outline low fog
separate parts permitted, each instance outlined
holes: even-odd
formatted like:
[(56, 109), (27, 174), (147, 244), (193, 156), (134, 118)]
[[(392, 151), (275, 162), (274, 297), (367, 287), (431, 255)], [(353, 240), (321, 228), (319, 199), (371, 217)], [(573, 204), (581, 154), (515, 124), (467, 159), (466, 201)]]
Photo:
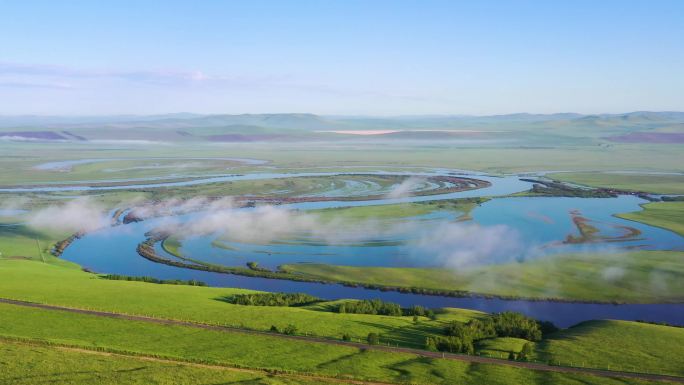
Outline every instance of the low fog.
[(82, 232), (87, 232), (99, 229), (109, 225), (109, 219), (105, 208), (88, 198), (78, 198), (62, 204), (50, 206), (31, 213), (28, 220), (28, 225), (40, 229), (59, 231)]

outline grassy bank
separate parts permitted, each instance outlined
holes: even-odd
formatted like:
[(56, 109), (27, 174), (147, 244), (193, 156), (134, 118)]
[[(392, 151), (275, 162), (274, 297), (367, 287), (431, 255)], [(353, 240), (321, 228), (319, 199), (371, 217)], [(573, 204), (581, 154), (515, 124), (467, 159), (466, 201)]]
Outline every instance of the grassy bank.
[(64, 262), (53, 256), (51, 251), (56, 243), (63, 240), (71, 235), (68, 231), (53, 231), (39, 230), (20, 224), (9, 226), (0, 226), (0, 256), (7, 258), (25, 258), (43, 262), (60, 264)]
[[(542, 299), (549, 298), (566, 300), (645, 303), (654, 302), (679, 302), (684, 300), (684, 266), (681, 262), (681, 252), (637, 251), (625, 253), (585, 254), (563, 255), (532, 261), (459, 270), (424, 268), (359, 267), (317, 264), (291, 264), (282, 267), (289, 272), (315, 278), (399, 287), (415, 287), (439, 290), (461, 290), (492, 295)], [(666, 290), (653, 291), (651, 271), (658, 270), (661, 283)]]
[(684, 202), (655, 202), (642, 205), (643, 210), (637, 212), (618, 214), (617, 216), (621, 218), (640, 222), (670, 230), (684, 236)]
[(387, 339), (405, 346), (422, 347), (425, 341), (425, 334), (440, 334), (445, 324), (452, 320), (466, 321), (472, 318), (483, 317), (485, 313), (461, 309), (457, 309), (438, 315), (435, 321), (421, 316), (418, 324), (414, 324), (412, 317), (404, 316), (399, 317), (358, 314), (338, 314), (330, 311), (332, 303), (323, 303), (302, 307), (271, 307), (234, 305), (221, 300), (231, 295), (254, 292), (249, 290), (175, 285), (162, 285), (142, 282), (107, 280), (78, 270), (29, 261), (0, 259), (0, 296), (8, 298), (72, 307), (93, 309), (193, 321), (211, 324), (226, 325), (266, 331), (273, 325), (282, 328), (290, 324), (297, 325), (299, 333), (339, 339), (345, 333), (356, 339), (365, 339), (370, 332), (384, 334)]
[(569, 182), (594, 187), (610, 188), (622, 190), (646, 192), (658, 194), (684, 194), (684, 175), (642, 174), (624, 174), (592, 172), (570, 172), (550, 174), (546, 176), (555, 180)]

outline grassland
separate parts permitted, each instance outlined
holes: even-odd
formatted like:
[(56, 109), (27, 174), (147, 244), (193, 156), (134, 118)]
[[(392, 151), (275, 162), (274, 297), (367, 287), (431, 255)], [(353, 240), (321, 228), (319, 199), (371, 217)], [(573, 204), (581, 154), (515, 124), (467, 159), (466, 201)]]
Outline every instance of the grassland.
[(52, 256), (51, 251), (55, 243), (64, 239), (71, 235), (70, 232), (54, 230), (39, 230), (20, 224), (15, 225), (0, 226), (0, 256), (9, 258), (14, 257), (27, 258), (45, 262), (57, 263), (61, 263), (62, 261)]
[(603, 320), (601, 321), (588, 321), (556, 333), (537, 344), (537, 357), (542, 360), (572, 364), (577, 366), (589, 365), (620, 370), (648, 371), (679, 376), (684, 376), (684, 357), (680, 348), (684, 345), (684, 328), (621, 321)]
[(274, 376), (261, 372), (240, 371), (179, 363), (155, 361), (132, 356), (131, 357), (44, 345), (39, 342), (31, 343), (0, 339), (0, 356), (2, 360), (0, 375), (0, 383), (7, 385), (41, 385), (46, 384), (79, 385), (91, 384), (114, 385), (118, 384), (137, 385), (156, 385), (189, 384), (208, 385), (237, 383), (247, 385), (267, 385), (318, 384), (322, 381), (298, 377), (293, 379), (285, 376)]
[(180, 249), (182, 245), (181, 241), (177, 238), (172, 236), (163, 240), (161, 245), (164, 250), (170, 254), (174, 256), (182, 256)]
[(523, 339), (510, 337), (500, 337), (496, 338), (485, 339), (478, 342), (476, 348), (480, 354), (496, 357), (507, 358), (510, 352), (520, 352), (525, 344), (529, 342), (529, 341)]
[[(451, 321), (466, 322), (475, 318), (488, 317), (485, 313), (462, 309), (447, 309), (433, 321), (422, 317), (415, 324), (411, 317), (396, 317), (358, 314), (338, 314), (329, 311), (339, 301), (319, 303), (303, 307), (266, 307), (233, 305), (219, 300), (228, 295), (251, 292), (249, 290), (152, 284), (143, 282), (111, 281), (71, 268), (24, 260), (0, 260), (0, 292), (4, 297), (63, 306), (191, 321), (208, 324), (227, 325), (256, 330), (268, 330), (272, 324), (281, 328), (292, 323), (298, 327), (298, 333), (340, 339), (343, 333), (351, 334), (353, 339), (362, 341), (369, 332), (380, 333), (382, 341), (409, 347), (422, 347), (426, 337), (441, 334), (444, 326)], [(0, 309), (0, 335), (35, 338), (56, 342), (81, 344), (86, 342), (90, 345), (188, 359), (221, 362), (222, 356), (202, 356), (205, 351), (216, 354), (213, 349), (205, 350), (204, 341), (192, 348), (184, 345), (178, 350), (154, 350), (153, 341), (175, 341), (181, 344), (189, 344), (192, 336), (185, 339), (167, 334), (157, 335), (154, 330), (157, 326), (145, 324), (118, 331), (119, 320), (91, 321), (99, 325), (81, 330), (77, 327), (92, 317), (68, 314), (64, 315), (67, 319), (60, 321), (63, 312), (52, 312), (2, 305)], [(676, 352), (680, 347), (679, 341), (684, 333), (684, 329), (626, 322), (627, 327), (620, 330), (625, 339), (601, 340), (606, 349), (613, 349), (617, 352), (635, 349), (640, 338), (649, 338), (655, 342), (642, 344), (637, 357), (641, 354), (659, 357), (660, 352)], [(578, 340), (558, 334), (552, 337), (552, 342), (539, 344), (536, 357), (545, 360), (564, 360), (569, 356), (562, 356), (566, 350), (588, 357), (593, 348), (591, 336)], [(479, 341), (477, 353), (496, 357), (507, 356), (508, 351), (518, 352), (525, 341), (512, 338), (498, 338)], [(341, 359), (345, 364), (367, 366), (378, 370), (375, 365), (394, 365), (405, 360), (385, 362), (365, 361), (366, 356), (361, 355), (352, 359)], [(225, 343), (222, 352), (233, 358), (230, 346), (251, 346), (247, 340), (229, 342), (219, 339), (215, 343)], [(149, 346), (123, 346), (126, 341), (139, 339), (137, 333), (148, 333)], [(242, 361), (230, 361), (230, 364), (269, 367), (266, 362), (254, 361), (250, 355)], [(641, 362), (640, 368), (663, 369), (655, 360)], [(423, 368), (425, 362), (439, 366), (436, 360), (417, 359), (424, 364), (417, 365), (421, 373), (437, 370)], [(586, 366), (602, 366), (605, 360), (586, 358)], [(633, 358), (622, 360), (617, 356), (610, 361), (626, 366), (635, 362)], [(341, 368), (331, 364), (316, 364), (316, 367), (333, 368), (346, 373), (347, 367)], [(67, 326), (74, 334), (62, 335), (55, 331)], [(30, 320), (33, 316), (47, 318), (32, 324)], [(612, 324), (605, 324), (605, 335), (613, 335), (609, 329)], [(50, 327), (38, 327), (39, 322)], [(396, 370), (406, 370), (401, 364)], [(57, 319), (50, 318), (55, 314), (60, 315)], [(343, 357), (351, 353), (338, 353)]]
[(617, 216), (621, 218), (640, 222), (670, 230), (684, 236), (684, 202), (654, 202), (642, 205), (643, 210), (638, 212), (618, 214)]
[(371, 350), (363, 350), (353, 347), (289, 340), (276, 337), (204, 330), (172, 325), (160, 325), (137, 321), (99, 317), (48, 310), (24, 308), (12, 305), (0, 304), (0, 336), (26, 338), (79, 347), (184, 360), (201, 363), (338, 377), (400, 383), (433, 384), (479, 384), (485, 379), (488, 384), (566, 384), (581, 383), (604, 384), (645, 383), (637, 380), (616, 380), (573, 374), (542, 373), (518, 368), (485, 364), (473, 364), (448, 360), (424, 358), (406, 353), (393, 353)]
[[(150, 315), (172, 319), (191, 320), (202, 323), (233, 326), (266, 331), (273, 325), (282, 328), (290, 324), (296, 325), (301, 333), (338, 339), (345, 333), (357, 339), (363, 339), (371, 332), (385, 334), (384, 339), (407, 346), (423, 347), (425, 333), (440, 334), (446, 322), (486, 316), (484, 313), (460, 309), (439, 315), (436, 321), (421, 317), (419, 325), (414, 324), (411, 317), (397, 317), (355, 314), (339, 314), (331, 312), (325, 303), (297, 308), (245, 306), (229, 304), (221, 299), (234, 294), (251, 292), (243, 289), (199, 287), (151, 284), (140, 282), (116, 281), (101, 279), (95, 275), (83, 272), (77, 269), (25, 260), (0, 260), (0, 291), (2, 297), (70, 307), (84, 308), (143, 315)], [(414, 333), (417, 326), (421, 328), (421, 333)]]
[(658, 194), (684, 194), (684, 175), (642, 174), (625, 173), (621, 174), (617, 173), (586, 172), (569, 172), (567, 173), (560, 173), (548, 174), (547, 176), (555, 180), (569, 182), (594, 187), (610, 188), (631, 191), (636, 191), (653, 193)]
[(381, 205), (376, 205), (326, 209), (309, 211), (310, 213), (318, 215), (322, 220), (339, 220), (351, 222), (369, 220), (392, 220), (426, 215), (436, 211), (441, 211), (446, 210), (453, 211), (456, 216), (466, 215), (479, 203), (486, 201), (485, 198), (471, 200), (467, 199), (455, 200), (434, 201)]
[[(317, 264), (292, 264), (283, 266), (284, 270), (310, 277), (346, 282), (355, 282), (396, 287), (413, 287), (440, 290), (462, 290), (491, 295), (545, 299), (550, 298), (566, 300), (645, 303), (654, 302), (679, 302), (684, 300), (684, 266), (681, 262), (681, 252), (643, 251), (623, 253), (580, 254), (557, 256), (531, 261), (458, 270), (427, 268), (360, 267)], [(660, 281), (663, 285), (663, 291), (652, 291), (652, 272), (657, 272)], [(617, 269), (621, 273), (606, 280), (606, 273)]]
[[(49, 182), (99, 181), (134, 177), (141, 178), (171, 177), (181, 175), (205, 175), (262, 171), (273, 172), (274, 168), (283, 172), (333, 170), (359, 172), (359, 165), (364, 171), (404, 170), (416, 167), (451, 167), (495, 173), (528, 172), (550, 170), (572, 171), (586, 169), (611, 171), (630, 170), (655, 171), (681, 171), (675, 166), (684, 162), (680, 145), (626, 144), (571, 146), (524, 146), (520, 144), (485, 146), (460, 146), (456, 143), (421, 142), (395, 143), (391, 146), (368, 143), (322, 143), (318, 145), (288, 143), (275, 145), (226, 144), (218, 145), (205, 144), (141, 145), (124, 144), (12, 143), (0, 143), (0, 152), (4, 155), (0, 163), (0, 185), (39, 184)], [(143, 159), (75, 165), (69, 172), (34, 170), (34, 166), (49, 161), (87, 159), (120, 158)], [(220, 158), (228, 155), (234, 157), (270, 160), (270, 164), (263, 166), (229, 164), (223, 161), (193, 160), (189, 158)], [(142, 163), (148, 168), (138, 168)]]

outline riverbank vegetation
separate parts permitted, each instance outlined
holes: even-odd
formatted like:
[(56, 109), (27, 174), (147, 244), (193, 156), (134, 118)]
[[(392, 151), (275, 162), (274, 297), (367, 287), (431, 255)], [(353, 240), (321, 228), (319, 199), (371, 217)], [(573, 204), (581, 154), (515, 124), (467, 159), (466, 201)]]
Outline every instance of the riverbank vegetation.
[(656, 194), (684, 194), (684, 175), (678, 174), (656, 174), (622, 173), (588, 172), (565, 172), (549, 174), (546, 176), (554, 180), (569, 182), (597, 188), (610, 188), (638, 192), (646, 192)]
[[(684, 266), (681, 262), (681, 253), (664, 251), (633, 251), (628, 252), (572, 254), (553, 256), (536, 260), (455, 270), (430, 268), (363, 267), (316, 264), (292, 264), (281, 266), (284, 271), (304, 277), (342, 282), (357, 282), (361, 284), (372, 284), (382, 287), (407, 288), (410, 293), (414, 287), (438, 291), (458, 291), (513, 298), (521, 298), (592, 302), (633, 302), (638, 303), (679, 302), (684, 300)], [(660, 272), (659, 281), (665, 290), (660, 291), (646, 290), (652, 283), (651, 273), (655, 268)]]
[(136, 281), (150, 283), (161, 284), (178, 285), (201, 286), (208, 286), (205, 282), (194, 280), (170, 280), (158, 279), (153, 277), (145, 276), (131, 276), (115, 274), (106, 274), (99, 277), (111, 280)]
[(642, 205), (643, 211), (628, 213), (623, 213), (616, 215), (621, 218), (635, 221), (670, 230), (684, 236), (684, 202), (672, 201), (674, 202), (653, 202)]

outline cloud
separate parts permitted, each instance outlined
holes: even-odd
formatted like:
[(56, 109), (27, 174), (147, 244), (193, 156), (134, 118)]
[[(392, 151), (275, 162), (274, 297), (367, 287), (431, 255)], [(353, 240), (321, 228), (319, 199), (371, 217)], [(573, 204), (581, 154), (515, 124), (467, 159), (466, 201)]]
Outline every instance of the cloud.
[[(220, 76), (210, 75), (204, 72), (196, 70), (169, 70), (165, 69), (149, 70), (119, 70), (85, 69), (62, 66), (0, 62), (0, 75), (8, 75), (35, 78), (88, 79), (118, 79), (138, 83), (157, 85), (215, 85), (252, 86), (260, 84), (266, 84), (275, 80), (273, 77), (265, 77), (255, 78), (240, 76)], [(62, 88), (73, 88), (69, 83), (61, 82), (31, 82), (10, 80), (4, 83), (8, 86)]]
[(7, 62), (0, 62), (0, 76), (8, 79), (0, 79), (0, 87), (25, 88), (42, 88), (61, 89), (86, 88), (81, 83), (91, 79), (112, 80), (120, 80), (137, 84), (171, 87), (212, 87), (220, 89), (235, 88), (252, 91), (284, 91), (288, 93), (299, 92), (320, 96), (327, 96), (349, 98), (393, 99), (420, 102), (437, 101), (438, 97), (433, 94), (425, 95), (416, 95), (412, 92), (385, 91), (366, 88), (353, 88), (337, 85), (311, 83), (301, 79), (295, 79), (289, 74), (267, 74), (258, 76), (241, 74), (210, 74), (200, 70), (156, 69), (133, 69), (129, 70), (80, 68), (43, 64), (30, 64)]
[(455, 223), (443, 222), (435, 228), (424, 230), (417, 242), (413, 246), (412, 254), (417, 258), (430, 258), (438, 265), (455, 269), (495, 263), (511, 262), (525, 256), (527, 249), (522, 241), (520, 234), (514, 229), (506, 225), (483, 226), (471, 223)]
[(410, 239), (403, 247), (413, 259), (421, 259), (424, 264), (455, 268), (515, 261), (526, 256), (529, 250), (524, 245), (518, 232), (506, 225), (484, 226), (468, 223), (456, 223), (448, 221), (437, 221), (428, 226), (423, 223), (407, 223), (391, 224), (373, 219), (364, 221), (347, 221), (336, 219), (324, 219), (315, 214), (273, 206), (261, 206), (251, 209), (238, 209), (231, 200), (225, 200), (210, 202), (199, 197), (191, 201), (183, 202), (173, 200), (141, 208), (135, 213), (139, 215), (167, 215), (200, 210), (185, 221), (169, 216), (158, 229), (186, 237), (214, 235), (237, 242), (267, 244), (278, 240), (301, 239), (329, 245), (351, 243), (382, 239)]
[(391, 199), (402, 198), (410, 196), (413, 191), (427, 180), (421, 177), (412, 176), (402, 181), (400, 184), (393, 187), (393, 189), (388, 193), (386, 197)]
[(625, 274), (626, 273), (624, 269), (620, 267), (615, 266), (611, 266), (604, 269), (601, 273), (603, 279), (610, 282), (614, 282), (620, 280)]
[(106, 212), (100, 205), (87, 198), (78, 198), (64, 204), (52, 206), (39, 210), (31, 214), (27, 222), (29, 226), (42, 229), (58, 231), (81, 232), (93, 231), (107, 226), (109, 223)]
[(0, 81), (0, 88), (27, 88), (31, 89), (35, 88), (44, 89), (74, 89), (73, 85), (67, 83), (55, 82), (35, 82), (13, 81)]

